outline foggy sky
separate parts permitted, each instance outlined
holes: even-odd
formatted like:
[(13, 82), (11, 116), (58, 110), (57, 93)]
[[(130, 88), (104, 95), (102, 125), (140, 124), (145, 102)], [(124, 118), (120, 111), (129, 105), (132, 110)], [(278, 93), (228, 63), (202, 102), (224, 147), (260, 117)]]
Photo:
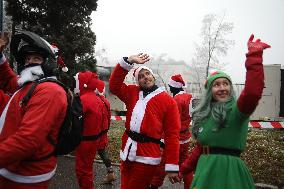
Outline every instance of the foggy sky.
[(284, 65), (284, 0), (201, 0), (197, 1), (191, 0), (178, 0), (174, 1), (166, 0), (99, 0), (97, 11), (92, 14), (93, 22), (92, 30), (96, 33), (97, 39), (96, 49), (100, 49), (105, 48), (109, 59), (115, 64), (120, 57), (143, 52), (147, 53), (153, 56), (165, 53), (170, 57), (177, 60), (184, 60), (187, 64), (191, 64), (191, 60), (194, 50), (194, 43), (201, 43), (200, 35), (202, 23), (204, 16), (211, 13), (218, 14), (226, 13), (226, 21), (234, 22), (234, 29), (228, 39), (235, 40), (235, 44), (228, 52), (227, 56), (219, 59), (220, 61), (229, 62), (224, 71), (231, 75), (234, 83), (239, 83), (244, 82), (245, 76), (245, 70), (244, 63), (247, 50), (246, 43), (250, 35), (254, 33), (256, 38), (260, 38), (261, 40), (269, 44), (273, 47), (264, 51), (264, 64), (280, 64)]

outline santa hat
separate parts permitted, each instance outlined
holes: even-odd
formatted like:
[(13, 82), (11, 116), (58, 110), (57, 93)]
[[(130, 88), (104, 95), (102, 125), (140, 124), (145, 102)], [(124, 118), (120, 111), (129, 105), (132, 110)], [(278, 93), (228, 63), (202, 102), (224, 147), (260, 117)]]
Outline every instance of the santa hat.
[(175, 88), (181, 88), (185, 87), (185, 83), (181, 75), (179, 74), (177, 75), (173, 75), (170, 79), (168, 85)]
[(133, 73), (133, 77), (134, 76), (137, 83), (138, 83), (138, 78), (139, 72), (143, 69), (148, 70), (154, 77), (153, 71), (149, 68), (145, 66), (141, 66), (137, 68), (136, 68)]
[(68, 69), (66, 65), (63, 60), (62, 56), (60, 55), (59, 48), (54, 44), (50, 45), (52, 46), (52, 49), (55, 55), (56, 55), (58, 67), (59, 66), (63, 72), (68, 72)]
[(230, 76), (225, 73), (221, 71), (216, 71), (210, 74), (205, 82), (205, 87), (207, 90), (210, 86), (211, 87), (212, 84), (215, 79), (220, 78), (225, 78), (227, 79), (232, 83)]
[(75, 75), (76, 86), (74, 90), (75, 93), (82, 93), (82, 91), (91, 90), (95, 90), (97, 87), (97, 83), (98, 75), (95, 73), (88, 71), (84, 72), (80, 72)]
[(103, 96), (105, 91), (105, 83), (101, 80), (97, 79), (97, 87), (96, 91), (98, 95)]

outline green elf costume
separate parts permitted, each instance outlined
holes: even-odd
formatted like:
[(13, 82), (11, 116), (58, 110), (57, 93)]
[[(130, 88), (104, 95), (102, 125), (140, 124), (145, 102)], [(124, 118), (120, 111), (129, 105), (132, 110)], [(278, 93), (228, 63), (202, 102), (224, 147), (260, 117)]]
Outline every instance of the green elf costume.
[[(241, 152), (245, 149), (248, 129), (249, 117), (255, 109), (261, 97), (264, 86), (264, 75), (262, 61), (263, 50), (271, 47), (257, 39), (254, 43), (252, 34), (248, 43), (248, 52), (246, 58), (245, 66), (247, 71), (246, 76), (245, 86), (238, 100), (235, 97), (231, 79), (226, 73), (219, 71), (215, 72), (208, 77), (205, 86), (205, 93), (199, 105), (193, 114), (193, 122), (192, 133), (198, 143), (190, 157), (182, 164), (180, 172), (184, 174), (195, 170), (195, 174), (190, 189), (250, 189), (255, 188), (253, 179), (248, 169), (245, 164), (240, 158)], [(229, 81), (230, 87), (230, 97), (224, 102), (217, 102), (213, 100), (211, 89), (213, 82), (218, 78), (225, 78)]]

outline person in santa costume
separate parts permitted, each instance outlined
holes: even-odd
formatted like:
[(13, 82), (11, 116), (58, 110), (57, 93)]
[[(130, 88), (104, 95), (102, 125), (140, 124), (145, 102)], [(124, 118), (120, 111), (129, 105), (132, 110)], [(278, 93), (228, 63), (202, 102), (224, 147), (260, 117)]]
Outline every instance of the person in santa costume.
[[(191, 120), (189, 111), (192, 98), (192, 95), (184, 91), (185, 86), (185, 82), (180, 74), (178, 74), (171, 76), (171, 77), (168, 84), (171, 92), (172, 93), (174, 98), (177, 103), (179, 111), (181, 124), (180, 134), (180, 138), (179, 165), (180, 165), (188, 158), (189, 154), (189, 150), (190, 140), (191, 134), (189, 129)], [(148, 189), (156, 189), (161, 186), (162, 186), (164, 179), (166, 175), (164, 169), (164, 161), (162, 157), (162, 162), (159, 167), (156, 171), (156, 173), (152, 180), (151, 185)], [(190, 173), (185, 175), (183, 179), (184, 183), (184, 188), (189, 188), (193, 175), (194, 174)]]
[(240, 158), (240, 154), (244, 149), (246, 145), (249, 118), (255, 109), (262, 95), (264, 84), (264, 74), (262, 60), (263, 50), (271, 47), (259, 40), (253, 41), (254, 36), (252, 34), (248, 41), (248, 51), (246, 58), (245, 66), (247, 71), (246, 74), (245, 86), (240, 96), (236, 99), (231, 79), (227, 74), (221, 71), (216, 71), (209, 76), (205, 84), (205, 92), (197, 108), (193, 113), (193, 119), (192, 132), (193, 136), (198, 142), (198, 144), (189, 158), (181, 165), (181, 173), (186, 174), (196, 169), (190, 189), (200, 188), (221, 189), (250, 189), (255, 188), (252, 176), (245, 164)]
[[(113, 170), (112, 163), (111, 159), (110, 159), (107, 151), (107, 147), (109, 143), (108, 137), (107, 133), (106, 133), (99, 138), (98, 150), (98, 154), (99, 156), (102, 160), (106, 168), (107, 174), (103, 180), (103, 183), (106, 184), (111, 183), (116, 180), (116, 177)], [(102, 80), (98, 80), (97, 82), (97, 86), (96, 93), (100, 98), (103, 102), (105, 106), (103, 110), (102, 109), (104, 116), (103, 129), (108, 131), (110, 126), (111, 117), (110, 104), (107, 98), (106, 99), (104, 95), (105, 93), (105, 84)]]
[(138, 85), (127, 85), (123, 82), (130, 69), (136, 64), (143, 64), (150, 60), (149, 55), (140, 53), (140, 54), (122, 58), (111, 75), (109, 83), (110, 91), (125, 103), (127, 109), (126, 116), (125, 131), (122, 137), (122, 146), (120, 151), (121, 165), (121, 189), (148, 189), (156, 169), (161, 161), (160, 139), (164, 133), (166, 158), (165, 156), (165, 170), (170, 181), (174, 183), (179, 181), (178, 173), (179, 169), (178, 161), (179, 159), (179, 137), (180, 125), (178, 108), (174, 99), (167, 94), (165, 90), (155, 85), (155, 78), (151, 69), (145, 66), (138, 67), (134, 72), (134, 76)]
[(76, 150), (76, 156), (75, 165), (77, 180), (80, 188), (85, 189), (94, 189), (94, 185), (93, 181), (94, 179), (93, 168), (93, 164), (98, 148), (99, 143), (99, 139), (103, 136), (107, 134), (107, 129), (104, 127), (108, 127), (108, 121), (109, 117), (108, 112), (101, 111), (105, 109), (105, 104), (101, 99), (96, 93), (98, 85), (98, 75), (89, 71), (77, 73), (75, 77), (76, 84), (74, 92), (80, 95), (80, 97), (83, 108), (84, 121), (83, 126), (83, 136), (82, 141)]
[[(57, 142), (58, 133), (64, 119), (67, 106), (66, 91), (56, 83), (46, 82), (39, 84), (35, 89), (30, 99), (27, 104), (22, 104), (21, 101), (30, 88), (32, 82), (43, 78), (50, 77), (56, 79), (56, 74), (59, 67), (57, 61), (56, 49), (39, 36), (31, 32), (25, 31), (17, 31), (12, 37), (10, 47), (11, 54), (15, 57), (20, 75), (18, 77), (10, 67), (7, 60), (2, 52), (9, 39), (7, 35), (1, 35), (0, 44), (0, 84), (1, 94), (0, 141), (0, 188), (7, 189), (47, 189), (50, 180), (55, 173), (57, 158), (52, 155), (54, 151), (54, 146), (50, 140)], [(3, 100), (3, 94), (13, 94), (12, 97)], [(3, 102), (6, 106), (1, 106)]]

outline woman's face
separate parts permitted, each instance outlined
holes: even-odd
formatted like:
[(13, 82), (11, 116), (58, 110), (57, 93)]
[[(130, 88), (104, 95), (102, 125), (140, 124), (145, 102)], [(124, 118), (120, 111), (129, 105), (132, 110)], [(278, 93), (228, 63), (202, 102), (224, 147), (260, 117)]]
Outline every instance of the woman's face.
[(227, 101), (230, 96), (231, 88), (231, 84), (229, 80), (225, 78), (218, 78), (213, 81), (213, 82), (211, 90), (212, 94), (214, 100), (218, 102), (223, 102)]

